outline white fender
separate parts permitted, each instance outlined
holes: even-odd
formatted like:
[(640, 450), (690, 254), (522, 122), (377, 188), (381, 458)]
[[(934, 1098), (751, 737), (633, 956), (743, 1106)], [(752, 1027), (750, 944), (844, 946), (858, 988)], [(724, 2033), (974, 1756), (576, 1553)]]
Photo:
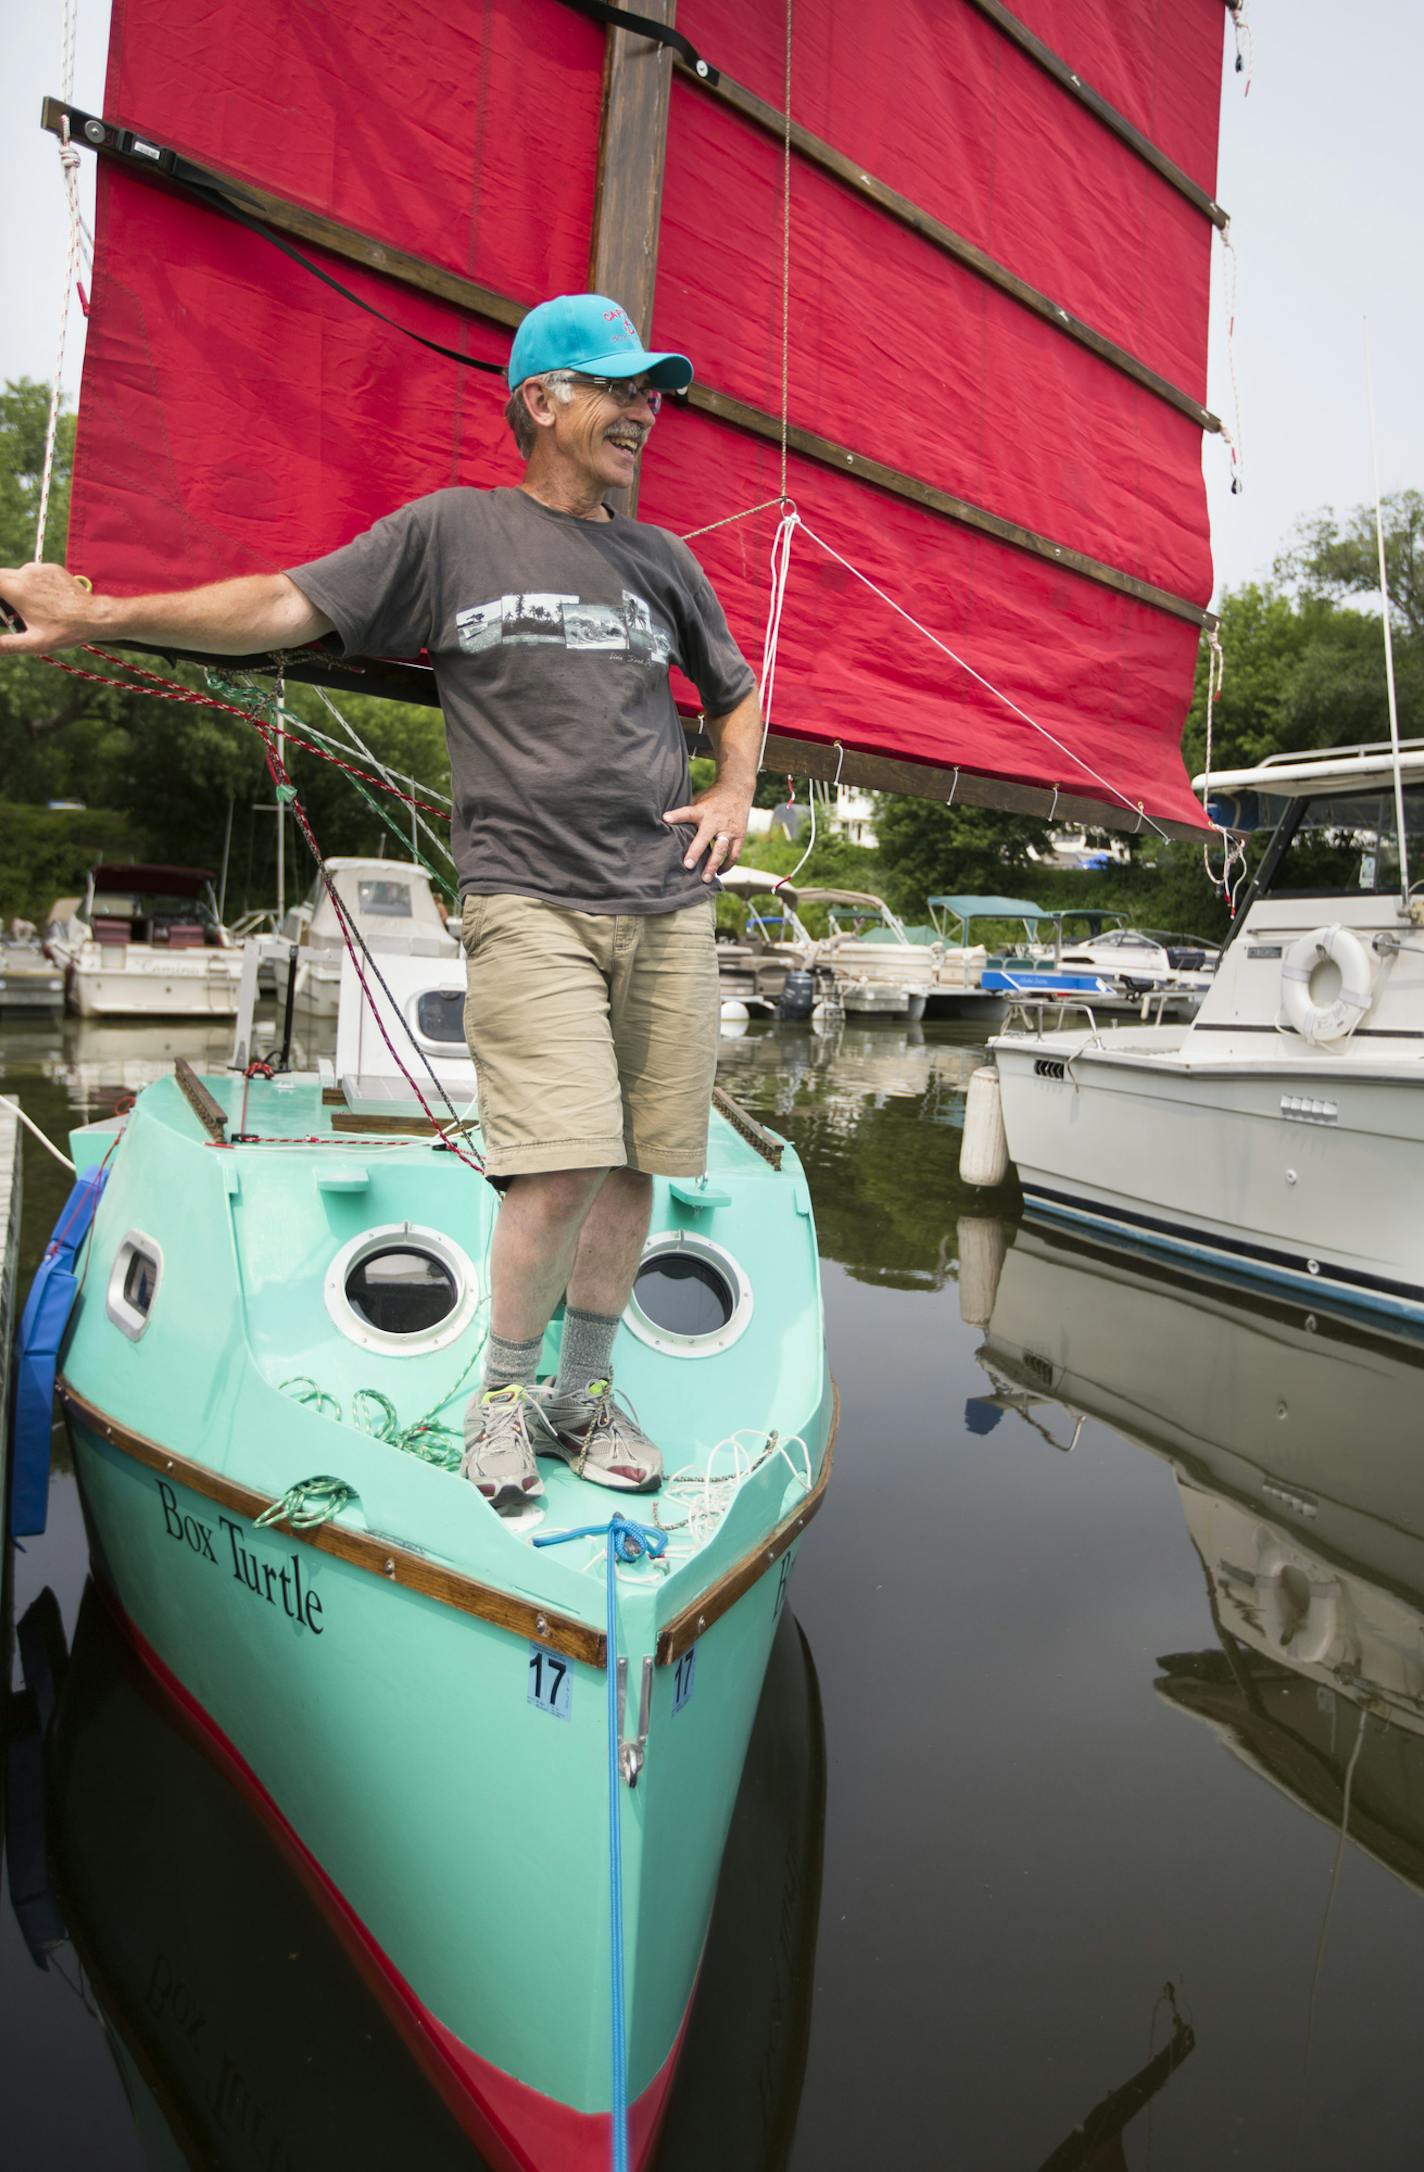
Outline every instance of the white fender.
[[(1351, 930), (1337, 924), (1314, 930), (1294, 943), (1283, 960), (1281, 992), (1283, 1014), (1288, 1025), (1311, 1043), (1330, 1043), (1349, 1037), (1372, 1001), (1373, 987), (1368, 953)], [(1311, 1000), (1310, 985), (1312, 974), (1323, 958), (1335, 964), (1341, 976), (1341, 988), (1333, 1002), (1322, 1005)]]
[(1008, 1173), (1009, 1157), (1002, 1111), (1000, 1085), (995, 1065), (978, 1066), (971, 1075), (967, 1093), (964, 1131), (958, 1171), (964, 1182), (976, 1187), (991, 1188), (1002, 1183)]

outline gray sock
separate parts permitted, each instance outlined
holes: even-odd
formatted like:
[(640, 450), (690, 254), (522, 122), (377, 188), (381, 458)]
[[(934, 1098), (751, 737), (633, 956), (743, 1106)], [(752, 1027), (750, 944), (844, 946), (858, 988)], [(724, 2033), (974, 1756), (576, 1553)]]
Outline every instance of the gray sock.
[(483, 1391), (487, 1392), (513, 1384), (532, 1385), (535, 1381), (543, 1339), (542, 1334), (527, 1341), (511, 1341), (490, 1333), (486, 1347), (483, 1378)]
[(570, 1307), (565, 1312), (556, 1394), (582, 1394), (591, 1381), (610, 1378), (612, 1369), (612, 1345), (620, 1322), (618, 1316), (606, 1316)]

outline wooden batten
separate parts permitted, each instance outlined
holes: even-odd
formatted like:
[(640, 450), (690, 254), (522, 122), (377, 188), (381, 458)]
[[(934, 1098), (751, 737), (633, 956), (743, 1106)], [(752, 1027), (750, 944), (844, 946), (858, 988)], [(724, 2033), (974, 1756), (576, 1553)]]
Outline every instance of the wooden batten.
[[(666, 152), (672, 57), (669, 49), (627, 30), (612, 28), (608, 31), (589, 278), (591, 291), (615, 298), (630, 314), (647, 346), (653, 345), (652, 317)], [(639, 0), (639, 12), (671, 27), (677, 0)], [(639, 482), (608, 495), (618, 510), (635, 516)]]
[(765, 771), (853, 785), (944, 803), (986, 807), (1042, 819), (1135, 833), (1150, 827), (1173, 838), (1200, 842), (1205, 834), (1201, 827), (1142, 812), (1136, 805), (979, 774), (944, 761), (943, 765), (915, 762), (869, 750), (844, 749), (838, 742), (795, 738), (774, 732), (768, 736), (764, 762)]
[[(1130, 352), (1041, 292), (975, 244), (793, 119), (790, 130), (791, 148), (803, 158), (1009, 296), (1059, 332), (1082, 345), (1210, 432), (1221, 431), (1220, 419), (1197, 400)], [(781, 142), (786, 129), (783, 112), (723, 73), (715, 83), (700, 78), (681, 57), (677, 66), (684, 79)]]
[(1227, 213), (1185, 171), (1092, 87), (1004, 4), (1004, 0), (970, 0), (1001, 32), (1024, 51), (1069, 94), (1094, 114), (1103, 124), (1219, 228), (1225, 229), (1229, 223)]
[[(794, 425), (786, 441), (793, 452), (955, 521), (1197, 625), (1211, 628), (1217, 621), (1204, 607), (962, 498), (925, 479), (897, 470), (858, 450)], [(525, 313), (523, 306), (465, 279), (212, 169), (214, 181), (275, 229), (308, 239), (336, 254), (505, 325), (516, 326)], [(772, 443), (780, 443), (781, 419), (712, 387), (694, 383), (687, 396), (689, 405)], [(45, 102), (45, 125), (57, 132), (67, 108), (53, 98)], [(651, 46), (636, 40), (666, 68), (671, 63), (663, 48)], [(380, 690), (374, 672), (360, 684), (373, 693)], [(154, 185), (165, 185), (161, 175), (144, 175)], [(230, 670), (241, 660), (223, 659)], [(300, 668), (292, 675), (318, 675)]]

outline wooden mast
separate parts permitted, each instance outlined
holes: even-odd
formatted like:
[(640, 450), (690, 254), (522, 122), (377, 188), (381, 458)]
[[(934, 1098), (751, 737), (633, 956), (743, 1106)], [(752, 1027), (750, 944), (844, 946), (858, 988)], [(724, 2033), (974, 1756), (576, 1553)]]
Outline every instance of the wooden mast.
[[(627, 30), (611, 29), (608, 33), (589, 278), (590, 290), (615, 298), (629, 312), (646, 345), (652, 345), (652, 318), (673, 57), (669, 49)], [(671, 27), (677, 0), (640, 0), (640, 13)], [(637, 513), (637, 477), (628, 491), (609, 492), (610, 501), (627, 514)]]

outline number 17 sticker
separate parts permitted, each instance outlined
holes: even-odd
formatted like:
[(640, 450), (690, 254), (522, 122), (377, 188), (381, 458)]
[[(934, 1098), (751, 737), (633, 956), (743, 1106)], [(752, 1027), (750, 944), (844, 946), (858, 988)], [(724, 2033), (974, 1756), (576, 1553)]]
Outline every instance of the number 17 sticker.
[(530, 1644), (529, 1649), (527, 1702), (553, 1717), (567, 1722), (571, 1717), (571, 1668), (568, 1661), (540, 1645)]

